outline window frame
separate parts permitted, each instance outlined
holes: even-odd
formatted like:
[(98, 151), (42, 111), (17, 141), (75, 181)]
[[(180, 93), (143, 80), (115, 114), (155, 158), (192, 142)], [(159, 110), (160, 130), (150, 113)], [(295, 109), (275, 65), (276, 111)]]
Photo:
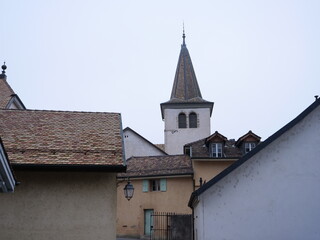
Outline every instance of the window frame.
[(193, 112), (191, 112), (188, 117), (189, 117), (189, 128), (197, 128), (198, 126), (198, 117), (197, 113)]
[(255, 142), (245, 142), (244, 145), (244, 152), (245, 154), (249, 152), (254, 149), (257, 145)]
[(186, 146), (184, 149), (184, 154), (189, 156), (192, 157), (192, 146)]
[(178, 128), (187, 128), (187, 115), (185, 113), (181, 112), (180, 114), (179, 112), (178, 119)]
[(160, 179), (151, 179), (150, 182), (150, 192), (159, 192), (160, 190)]
[(215, 143), (211, 143), (210, 146), (210, 156), (213, 158), (222, 158), (223, 156), (223, 148), (222, 143), (216, 142)]

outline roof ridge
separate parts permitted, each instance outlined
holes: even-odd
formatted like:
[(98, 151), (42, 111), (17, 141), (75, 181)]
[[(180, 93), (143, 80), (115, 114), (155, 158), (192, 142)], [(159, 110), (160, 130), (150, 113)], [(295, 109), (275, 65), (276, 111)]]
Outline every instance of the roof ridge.
[(316, 101), (310, 105), (296, 117), (277, 131), (269, 137), (266, 140), (259, 144), (253, 149), (239, 159), (234, 163), (225, 169), (202, 186), (191, 194), (188, 204), (189, 207), (192, 207), (194, 202), (197, 197), (230, 173), (239, 167), (253, 156), (258, 153), (285, 133), (294, 127), (314, 110), (320, 106), (320, 99), (316, 98)]
[(77, 114), (77, 113), (100, 114), (120, 114), (121, 116), (121, 113), (117, 112), (107, 112), (87, 111), (78, 111), (60, 110), (50, 110), (42, 109), (44, 110), (38, 109), (0, 109), (0, 110), (5, 111), (23, 112), (44, 112), (61, 113), (73, 113)]

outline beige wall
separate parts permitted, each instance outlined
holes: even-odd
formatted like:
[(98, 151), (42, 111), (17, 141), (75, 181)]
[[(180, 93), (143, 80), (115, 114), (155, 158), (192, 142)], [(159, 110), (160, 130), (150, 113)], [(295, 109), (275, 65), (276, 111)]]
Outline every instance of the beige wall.
[(193, 181), (191, 176), (189, 177), (171, 178), (167, 178), (167, 192), (142, 192), (142, 180), (130, 180), (135, 189), (133, 198), (129, 201), (124, 197), (123, 188), (127, 182), (119, 182), (118, 185), (117, 224), (117, 236), (136, 237), (144, 236), (144, 209), (152, 209), (156, 212), (170, 212), (191, 214), (191, 209), (187, 206), (190, 196), (193, 191)]
[(215, 176), (231, 165), (231, 164), (235, 162), (235, 160), (226, 160), (222, 161), (220, 160), (218, 161), (210, 159), (206, 160), (200, 159), (202, 160), (192, 159), (192, 161), (194, 172), (195, 189), (198, 189), (200, 186), (199, 179), (202, 178), (203, 182), (205, 181), (207, 182), (213, 178)]
[(0, 238), (5, 240), (10, 239), (16, 239), (49, 240), (54, 239), (65, 240), (80, 239), (86, 240), (115, 239), (116, 199), (116, 175), (112, 173), (70, 172), (39, 172), (15, 171), (16, 177), (21, 183), (12, 194), (2, 194), (0, 197), (0, 227), (1, 229)]

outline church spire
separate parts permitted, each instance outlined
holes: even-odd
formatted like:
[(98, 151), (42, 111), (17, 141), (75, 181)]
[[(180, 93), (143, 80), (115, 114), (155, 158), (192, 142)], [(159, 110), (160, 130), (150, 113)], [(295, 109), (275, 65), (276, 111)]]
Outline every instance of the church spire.
[(197, 80), (189, 53), (185, 43), (185, 32), (183, 26), (183, 36), (182, 34), (183, 42), (181, 48), (179, 57), (173, 86), (170, 101), (178, 101), (182, 102), (189, 101), (194, 101), (201, 102), (203, 101), (199, 86)]

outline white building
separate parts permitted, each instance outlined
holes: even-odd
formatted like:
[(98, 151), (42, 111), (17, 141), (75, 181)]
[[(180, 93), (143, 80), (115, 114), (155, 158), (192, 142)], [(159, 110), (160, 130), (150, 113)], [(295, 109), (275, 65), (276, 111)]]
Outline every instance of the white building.
[(126, 127), (123, 131), (124, 146), (125, 146), (124, 150), (126, 159), (128, 159), (133, 156), (137, 157), (140, 156), (162, 156), (167, 155), (164, 151), (136, 132), (132, 129), (128, 127)]
[(320, 239), (320, 193), (319, 189), (320, 181), (320, 99), (318, 99), (297, 117), (239, 160), (212, 179), (192, 194), (188, 205), (194, 209), (194, 228), (195, 240), (234, 239)]

